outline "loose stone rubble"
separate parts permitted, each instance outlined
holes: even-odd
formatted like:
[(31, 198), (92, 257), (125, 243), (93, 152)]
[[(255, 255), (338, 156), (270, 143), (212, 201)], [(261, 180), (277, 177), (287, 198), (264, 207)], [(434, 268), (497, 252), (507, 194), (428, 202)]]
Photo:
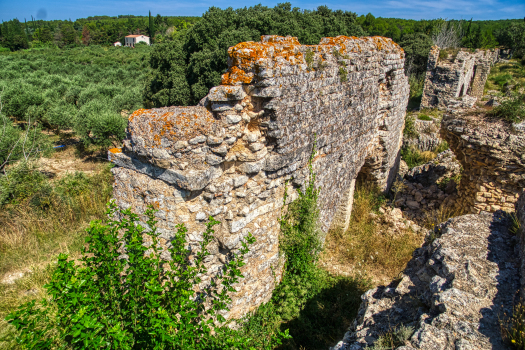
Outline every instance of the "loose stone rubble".
[(458, 189), (459, 197), (456, 203), (459, 208), (464, 208), (466, 212), (475, 213), (482, 211), (494, 212), (501, 209), (510, 212), (514, 211), (514, 206), (520, 193), (525, 186), (525, 124), (513, 124), (504, 120), (486, 116), (484, 110), (479, 109), (445, 114), (442, 121), (441, 130), (441, 135), (449, 144), (457, 159), (464, 169)]
[(499, 59), (500, 53), (500, 49), (488, 50), (477, 50), (473, 53), (465, 49), (459, 49), (455, 52), (451, 52), (447, 54), (447, 58), (440, 58), (440, 48), (434, 45), (430, 51), (428, 61), (423, 94), (421, 104), (422, 108), (437, 108), (441, 109), (452, 108), (471, 108), (477, 100), (481, 98), (486, 80), (490, 71), (490, 67)]
[[(201, 240), (207, 218), (211, 215), (221, 222), (208, 264), (210, 273), (218, 271), (231, 252), (235, 252), (243, 238), (250, 232), (258, 239), (252, 247), (242, 271), (245, 277), (237, 286), (230, 312), (225, 317), (238, 318), (270, 298), (275, 282), (280, 279), (281, 267), (278, 246), (279, 224), (285, 187), (291, 201), (298, 195), (294, 189), (304, 185), (308, 172), (307, 163), (315, 143), (318, 151), (312, 163), (317, 174), (316, 183), (321, 189), (319, 200), (321, 229), (325, 232), (332, 226), (344, 228), (348, 224), (355, 181), (358, 176), (374, 182), (383, 190), (388, 189), (397, 171), (409, 87), (404, 71), (404, 51), (390, 39), (378, 37), (357, 38), (349, 37), (323, 38), (319, 45), (302, 45), (293, 37), (263, 36), (260, 42), (241, 43), (229, 49), (229, 69), (222, 77), (222, 85), (213, 88), (197, 107), (171, 107), (135, 111), (129, 118), (128, 135), (123, 148), (110, 150), (109, 157), (115, 164), (114, 198), (119, 206), (142, 213), (150, 203), (157, 208), (158, 227), (165, 244), (169, 243), (177, 224), (184, 223), (188, 228), (188, 240), (191, 247)], [(210, 276), (203, 276), (203, 284), (207, 282)]]
[(362, 303), (356, 319), (342, 340), (332, 350), (359, 350), (373, 345), (379, 337), (403, 325), (412, 329), (404, 343), (395, 345), (396, 350), (406, 350), (509, 349), (502, 339), (499, 320), (512, 314), (512, 307), (520, 285), (519, 276), (518, 246), (517, 237), (509, 233), (510, 218), (502, 211), (495, 213), (470, 214), (451, 219), (437, 227), (427, 238), (428, 243), (416, 250), (401, 279), (388, 286), (382, 286), (368, 291), (362, 297)]
[(453, 207), (457, 197), (456, 181), (461, 173), (461, 166), (450, 149), (437, 155), (435, 159), (423, 165), (412, 168), (402, 175), (403, 176), (401, 190), (396, 194), (394, 203), (396, 207), (401, 207), (406, 217), (419, 221), (424, 220), (426, 215), (433, 210)]

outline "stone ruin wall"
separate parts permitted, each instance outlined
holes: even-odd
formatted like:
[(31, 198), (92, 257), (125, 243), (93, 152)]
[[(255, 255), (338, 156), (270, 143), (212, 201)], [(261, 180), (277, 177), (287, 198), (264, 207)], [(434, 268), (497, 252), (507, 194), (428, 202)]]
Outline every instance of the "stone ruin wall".
[(423, 94), (421, 104), (421, 108), (436, 108), (445, 109), (455, 100), (459, 98), (464, 99), (467, 104), (473, 105), (477, 99), (482, 98), (484, 86), (492, 65), (499, 59), (499, 50), (477, 50), (473, 53), (467, 50), (459, 50), (455, 56), (449, 53), (450, 58), (442, 59), (439, 58), (440, 48), (433, 45), (429, 54)]
[[(128, 135), (123, 148), (110, 150), (109, 157), (115, 164), (114, 198), (119, 206), (143, 213), (148, 204), (154, 205), (163, 244), (168, 244), (178, 223), (187, 225), (189, 245), (194, 246), (199, 241), (209, 214), (222, 222), (216, 230), (216, 241), (209, 247), (212, 253), (207, 262), (211, 274), (219, 270), (230, 253), (236, 251), (240, 242), (250, 231), (257, 239), (242, 270), (245, 277), (236, 288), (230, 313), (224, 317), (238, 318), (269, 299), (275, 283), (280, 279), (282, 263), (278, 248), (279, 226), (284, 191), (287, 185), (291, 200), (298, 196), (294, 189), (304, 184), (308, 173), (307, 162), (311, 154), (315, 134), (317, 153), (312, 164), (317, 174), (316, 185), (321, 189), (319, 201), (322, 230), (348, 225), (355, 181), (358, 176), (373, 181), (384, 190), (389, 187), (397, 171), (404, 119), (409, 92), (408, 82), (404, 72), (404, 51), (390, 39), (379, 37), (352, 38), (348, 37), (323, 38), (319, 45), (302, 45), (293, 37), (263, 36), (260, 42), (241, 43), (229, 49), (228, 70), (222, 77), (222, 85), (213, 88), (197, 107), (171, 107), (135, 111), (129, 118)], [(204, 276), (203, 285), (209, 282), (210, 276)]]
[(457, 159), (464, 168), (458, 190), (459, 197), (456, 203), (457, 207), (469, 213), (478, 213), (482, 211), (494, 212), (501, 209), (510, 212), (514, 211), (516, 202), (525, 185), (525, 133), (516, 125), (503, 120), (484, 116), (483, 111), (471, 111), (459, 113), (445, 114), (441, 127), (441, 135), (449, 144)]

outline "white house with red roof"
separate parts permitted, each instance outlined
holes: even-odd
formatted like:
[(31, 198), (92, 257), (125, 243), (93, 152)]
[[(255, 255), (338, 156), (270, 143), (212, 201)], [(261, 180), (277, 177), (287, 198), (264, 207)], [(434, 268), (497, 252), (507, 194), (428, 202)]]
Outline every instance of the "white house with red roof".
[(150, 45), (150, 39), (148, 36), (142, 35), (129, 35), (125, 37), (125, 46), (130, 47), (134, 47), (137, 43), (142, 42), (144, 42)]

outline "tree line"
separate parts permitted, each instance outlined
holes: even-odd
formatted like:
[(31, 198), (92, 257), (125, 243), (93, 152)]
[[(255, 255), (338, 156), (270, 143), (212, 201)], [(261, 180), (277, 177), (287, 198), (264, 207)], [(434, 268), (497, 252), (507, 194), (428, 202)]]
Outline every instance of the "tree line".
[(24, 49), (44, 47), (52, 47), (67, 48), (84, 45), (111, 45), (117, 41), (124, 42), (124, 36), (132, 34), (144, 34), (154, 38), (155, 42), (161, 43), (172, 39), (199, 20), (199, 17), (185, 17), (163, 16), (159, 14), (152, 16), (133, 16), (132, 15), (111, 17), (107, 16), (95, 16), (73, 21), (69, 20), (58, 20), (48, 21), (31, 19), (30, 21), (15, 19), (0, 24), (0, 51), (16, 51)]

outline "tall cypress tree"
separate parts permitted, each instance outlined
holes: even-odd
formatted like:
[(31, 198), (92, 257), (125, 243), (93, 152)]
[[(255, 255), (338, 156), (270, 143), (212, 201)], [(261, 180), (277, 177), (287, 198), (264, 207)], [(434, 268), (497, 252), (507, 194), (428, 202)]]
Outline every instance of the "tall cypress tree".
[(153, 42), (155, 32), (155, 28), (153, 19), (151, 15), (151, 11), (149, 11), (149, 31), (150, 41)]

